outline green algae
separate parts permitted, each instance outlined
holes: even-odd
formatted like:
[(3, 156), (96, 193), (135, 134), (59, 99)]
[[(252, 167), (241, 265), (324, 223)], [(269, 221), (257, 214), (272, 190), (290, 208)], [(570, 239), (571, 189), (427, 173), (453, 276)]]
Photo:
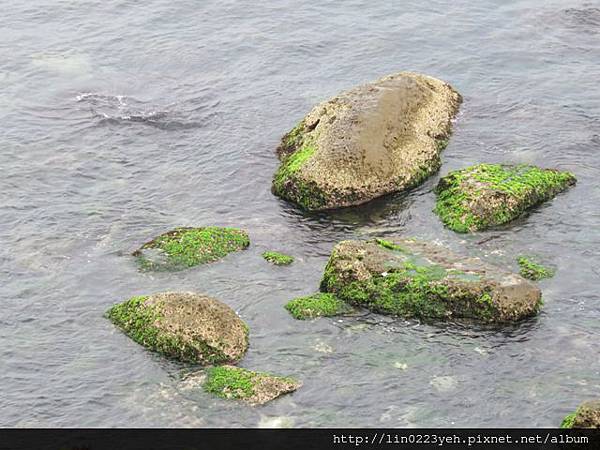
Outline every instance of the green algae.
[(428, 320), (444, 319), (451, 315), (493, 321), (497, 313), (490, 294), (486, 289), (469, 288), (451, 282), (448, 271), (439, 266), (416, 266), (411, 263), (405, 263), (403, 267), (393, 268), (381, 275), (375, 275), (366, 280), (340, 281), (330, 265), (326, 270), (320, 287), (323, 291), (332, 293), (342, 300), (350, 304), (365, 307), (376, 312)]
[(316, 151), (315, 145), (316, 137), (307, 133), (313, 130), (305, 130), (304, 121), (300, 121), (291, 131), (284, 135), (278, 150), (281, 159), (281, 163), (273, 178), (272, 187), (272, 192), (278, 196), (296, 203), (305, 210), (321, 209), (328, 201), (325, 195), (315, 182), (303, 179), (300, 175), (301, 169), (312, 157)]
[(297, 298), (287, 303), (285, 307), (295, 319), (303, 320), (321, 317), (330, 317), (349, 312), (351, 309), (346, 303), (331, 294), (323, 293), (318, 293), (313, 295)]
[(164, 317), (161, 311), (162, 304), (158, 303), (151, 305), (147, 304), (148, 296), (136, 296), (112, 307), (106, 312), (106, 317), (117, 326), (134, 341), (151, 350), (162, 354), (167, 357), (187, 362), (216, 364), (231, 360), (225, 354), (208, 345), (200, 339), (186, 339), (162, 329), (160, 325)]
[(577, 181), (571, 173), (525, 165), (512, 166), (497, 164), (480, 164), (452, 172), (441, 179), (435, 190), (437, 197), (435, 211), (447, 227), (461, 233), (480, 230), (509, 222), (517, 217), (529, 208), (551, 198)]
[(144, 256), (143, 250), (157, 249), (163, 252), (167, 256), (170, 267), (190, 267), (216, 261), (230, 253), (247, 248), (250, 243), (248, 235), (245, 231), (236, 228), (212, 227), (188, 228), (177, 228), (160, 236), (145, 244), (132, 255), (137, 256), (142, 269), (159, 269), (159, 265)]
[(405, 251), (402, 246), (399, 245), (387, 240), (380, 238), (376, 238), (375, 241), (377, 244), (384, 248), (392, 250), (404, 252)]
[(525, 256), (520, 256), (516, 259), (520, 268), (519, 274), (523, 277), (535, 281), (537, 281), (546, 278), (551, 278), (554, 274), (554, 270), (546, 267), (536, 262), (530, 258)]
[(600, 400), (593, 400), (584, 402), (578, 406), (576, 410), (565, 417), (561, 423), (560, 428), (593, 428), (600, 429)]
[(565, 417), (561, 423), (559, 428), (565, 429), (569, 429), (573, 427), (577, 416), (577, 412), (572, 412), (574, 413), (571, 413), (566, 416)]
[(265, 403), (275, 398), (284, 393), (290, 392), (296, 389), (300, 386), (299, 382), (289, 377), (284, 377), (276, 376), (266, 373), (257, 372), (233, 366), (218, 366), (207, 369), (207, 378), (204, 384), (204, 390), (218, 397), (228, 399), (242, 400), (252, 404), (260, 404)]
[(316, 151), (314, 145), (310, 143), (304, 142), (303, 145), (287, 156), (284, 156), (280, 166), (276, 172), (273, 179), (272, 188), (274, 194), (286, 199), (293, 201), (299, 205), (304, 209), (308, 210), (322, 208), (326, 203), (326, 197), (314, 182), (309, 182), (302, 179), (298, 176), (301, 169), (310, 159)]
[(293, 257), (285, 254), (274, 251), (267, 251), (262, 254), (262, 257), (269, 262), (275, 265), (290, 265), (294, 261)]
[(245, 399), (251, 397), (254, 393), (254, 381), (257, 373), (239, 368), (217, 367), (208, 368), (207, 380), (203, 388), (208, 392), (214, 394), (222, 398), (226, 398)]

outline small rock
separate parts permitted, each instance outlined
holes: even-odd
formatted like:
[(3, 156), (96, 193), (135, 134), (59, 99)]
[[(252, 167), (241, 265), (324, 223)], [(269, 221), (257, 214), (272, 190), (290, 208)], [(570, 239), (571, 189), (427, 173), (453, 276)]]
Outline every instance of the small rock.
[(256, 372), (245, 369), (232, 366), (221, 366), (209, 368), (207, 372), (207, 379), (204, 385), (205, 390), (222, 398), (241, 400), (251, 405), (261, 405), (270, 401), (284, 394), (292, 392), (298, 389), (302, 385), (298, 381), (288, 377), (275, 376), (267, 373)]
[(463, 233), (486, 229), (490, 227), (506, 223), (516, 218), (529, 208), (550, 199), (577, 182), (573, 174), (550, 169), (543, 169), (533, 166), (521, 165), (480, 164), (450, 173), (441, 179), (435, 191), (437, 196), (435, 211), (446, 226), (455, 231)]
[(288, 255), (281, 253), (273, 251), (267, 251), (262, 254), (262, 257), (267, 261), (275, 265), (290, 265), (294, 260), (294, 258)]
[(600, 400), (595, 400), (593, 401), (588, 401), (581, 404), (576, 411), (566, 416), (560, 426), (562, 428), (600, 428)]
[(448, 392), (453, 390), (457, 387), (458, 383), (455, 377), (449, 376), (437, 376), (433, 377), (430, 383), (436, 390), (443, 393)]
[(520, 269), (520, 275), (526, 278), (531, 280), (536, 281), (546, 278), (552, 277), (554, 274), (554, 270), (546, 267), (529, 257), (523, 256), (519, 256), (517, 259)]
[(334, 316), (349, 312), (351, 309), (348, 304), (338, 299), (333, 294), (318, 293), (313, 295), (299, 298), (292, 300), (285, 305), (285, 307), (295, 319), (303, 320), (321, 317), (327, 317)]
[(322, 353), (333, 353), (334, 351), (333, 347), (327, 344), (320, 340), (315, 344), (316, 345), (312, 348), (316, 351)]
[(202, 227), (198, 228), (178, 228), (163, 234), (148, 242), (132, 253), (137, 259), (142, 270), (169, 271), (175, 271), (216, 261), (233, 252), (245, 249), (250, 245), (248, 235), (245, 231), (234, 228), (212, 227)]

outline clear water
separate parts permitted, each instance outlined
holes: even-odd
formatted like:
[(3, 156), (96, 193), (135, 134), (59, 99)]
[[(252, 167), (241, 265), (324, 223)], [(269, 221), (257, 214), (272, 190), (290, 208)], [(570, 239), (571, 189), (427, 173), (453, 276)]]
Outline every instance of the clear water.
[[(600, 393), (600, 280), (600, 89), (600, 4), (575, 0), (347, 2), (237, 1), (50, 1), (20, 2), (0, 0), (0, 271), (0, 426), (247, 426), (270, 425), (317, 426), (556, 426), (577, 404)], [(346, 88), (398, 70), (417, 70), (449, 81), (465, 96), (441, 172), (413, 192), (336, 213), (306, 214), (270, 195), (270, 179), (277, 165), (274, 150), (281, 135), (318, 102)], [(516, 254), (537, 254), (558, 269), (556, 277), (540, 282), (546, 304), (540, 317), (515, 327), (493, 330), (454, 325), (432, 326), (374, 315), (342, 320), (294, 321), (281, 306), (291, 298), (315, 291), (328, 255), (336, 240), (394, 234), (439, 240), (455, 250), (514, 267)], [(187, 376), (193, 369), (149, 353), (116, 330), (102, 315), (110, 305), (134, 295), (169, 290), (195, 290), (217, 296), (238, 311), (251, 327), (251, 348), (242, 366), (296, 376), (305, 383), (298, 392), (256, 409), (209, 397)], [(480, 161), (525, 162), (574, 171), (579, 185), (506, 228), (464, 237), (444, 229), (433, 214), (432, 188), (441, 174)], [(174, 274), (138, 272), (129, 252), (152, 237), (173, 227), (205, 224), (240, 226), (250, 231), (252, 247), (219, 263)], [(259, 256), (266, 249), (282, 250), (298, 258), (291, 267), (273, 267)]]

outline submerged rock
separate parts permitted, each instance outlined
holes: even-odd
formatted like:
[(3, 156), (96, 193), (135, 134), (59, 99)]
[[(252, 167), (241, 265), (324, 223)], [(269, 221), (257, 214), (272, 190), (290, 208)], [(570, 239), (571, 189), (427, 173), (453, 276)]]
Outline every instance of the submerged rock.
[(443, 247), (410, 239), (400, 239), (392, 241), (378, 239), (370, 241), (343, 241), (335, 246), (328, 262), (321, 284), (322, 291), (331, 293), (348, 303), (367, 308), (376, 312), (429, 320), (452, 319), (470, 319), (486, 322), (501, 322), (514, 321), (536, 314), (541, 306), (541, 292), (535, 285), (520, 276), (485, 263), (477, 258), (460, 258)]
[(276, 376), (266, 373), (255, 372), (241, 368), (230, 366), (222, 366), (218, 367), (208, 368), (207, 379), (204, 385), (205, 390), (222, 398), (242, 400), (252, 405), (260, 405), (268, 402), (284, 394), (292, 392), (296, 390), (301, 386), (300, 382), (291, 378)]
[(516, 218), (526, 210), (553, 197), (577, 182), (573, 174), (550, 169), (542, 169), (534, 166), (522, 165), (480, 164), (450, 173), (441, 179), (436, 189), (437, 199), (435, 211), (447, 227), (458, 232), (467, 232), (481, 230), (508, 222)]
[(458, 385), (458, 381), (456, 377), (450, 376), (435, 376), (431, 379), (430, 384), (431, 386), (441, 393), (449, 392), (456, 389)]
[(583, 402), (577, 409), (576, 411), (566, 416), (561, 424), (560, 428), (600, 428), (600, 400)]
[(262, 257), (267, 261), (275, 265), (290, 265), (294, 261), (293, 257), (285, 254), (274, 251), (267, 251), (262, 254)]
[(318, 293), (313, 295), (297, 298), (287, 303), (285, 307), (294, 318), (301, 320), (311, 319), (323, 316), (328, 317), (350, 312), (351, 308), (346, 303), (331, 294), (322, 293)]
[(250, 245), (248, 235), (245, 231), (234, 228), (212, 227), (189, 228), (181, 227), (165, 233), (146, 243), (133, 253), (142, 268), (148, 270), (178, 270), (197, 265), (216, 261), (233, 252), (245, 249)]
[(135, 341), (149, 349), (178, 360), (195, 363), (214, 364), (237, 361), (244, 355), (248, 347), (248, 327), (231, 308), (219, 301), (201, 294), (186, 292), (179, 293), (169, 292), (145, 296), (137, 296), (114, 306), (107, 312), (107, 317)]
[(278, 149), (281, 165), (274, 177), (272, 190), (274, 194), (293, 202), (308, 210), (322, 210), (361, 204), (379, 196), (408, 189), (419, 184), (440, 168), (440, 152), (446, 146), (451, 130), (451, 120), (457, 112), (461, 97), (451, 86), (435, 78), (408, 72), (401, 72), (352, 89), (318, 105), (295, 127), (284, 136)]

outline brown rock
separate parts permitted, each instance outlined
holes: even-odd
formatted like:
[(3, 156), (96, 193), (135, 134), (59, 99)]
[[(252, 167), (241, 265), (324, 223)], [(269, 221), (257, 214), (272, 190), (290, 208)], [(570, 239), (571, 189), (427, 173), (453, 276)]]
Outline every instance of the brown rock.
[(111, 308), (106, 316), (135, 341), (148, 348), (173, 358), (188, 362), (213, 364), (238, 361), (244, 355), (248, 347), (248, 327), (231, 308), (219, 301), (204, 295), (188, 292), (169, 292), (145, 296), (134, 297)]
[(329, 209), (360, 204), (389, 193), (405, 190), (419, 184), (440, 168), (440, 151), (446, 145), (451, 129), (451, 120), (457, 112), (461, 97), (453, 88), (438, 79), (414, 73), (401, 72), (352, 89), (318, 105), (292, 130), (284, 136), (278, 151), (282, 163), (274, 178), (272, 192), (309, 210)]

